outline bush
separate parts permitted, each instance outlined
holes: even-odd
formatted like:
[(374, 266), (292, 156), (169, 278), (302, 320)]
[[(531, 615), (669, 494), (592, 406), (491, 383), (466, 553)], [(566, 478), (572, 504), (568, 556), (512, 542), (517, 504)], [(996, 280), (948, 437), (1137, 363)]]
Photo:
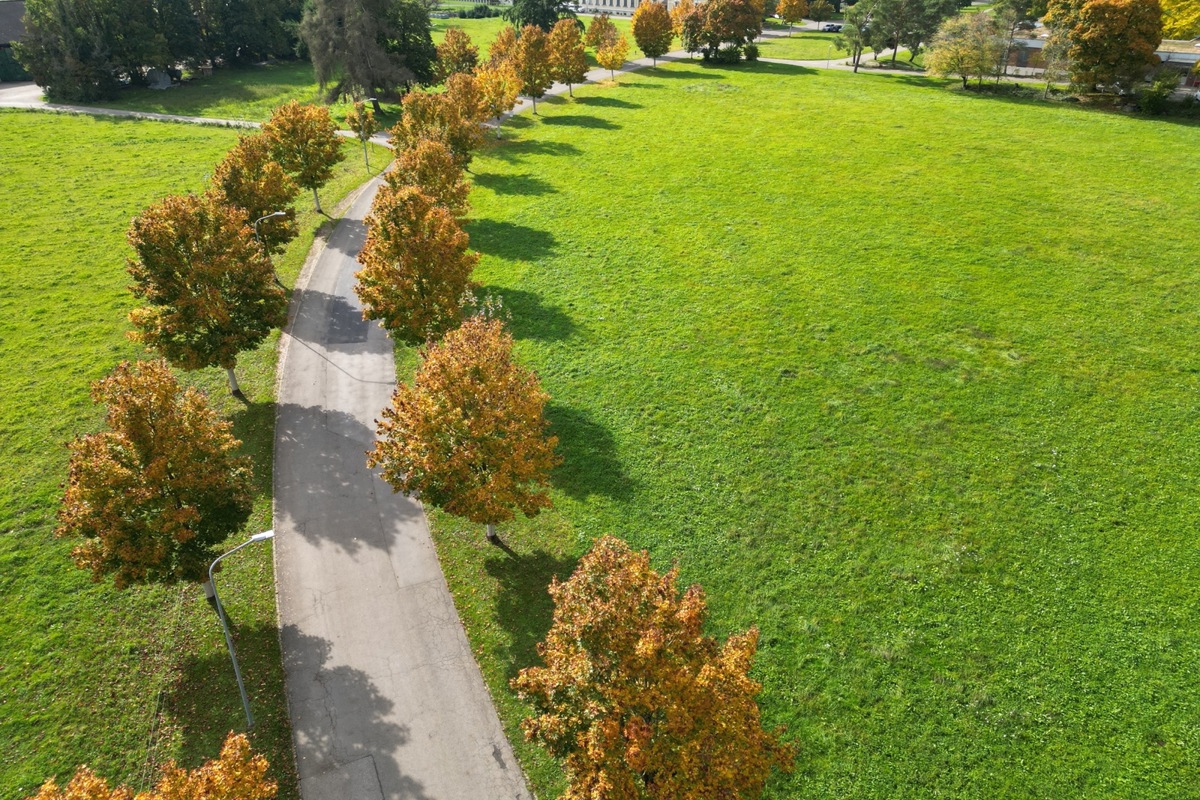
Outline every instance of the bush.
[(469, 9), (457, 11), (456, 17), (464, 19), (480, 19), (501, 16), (502, 12), (498, 9), (485, 4), (478, 4)]
[(742, 48), (738, 46), (728, 44), (721, 47), (716, 51), (710, 54), (706, 53), (706, 59), (718, 64), (735, 64), (740, 63), (742, 56)]
[(1149, 87), (1142, 91), (1140, 101), (1142, 109), (1151, 114), (1158, 115), (1165, 113), (1169, 107), (1171, 94), (1179, 87), (1179, 74), (1169, 70), (1164, 70), (1154, 76)]
[(745, 59), (746, 61), (751, 62), (757, 61), (759, 57), (759, 47), (755, 44), (751, 43), (746, 45), (743, 50)]

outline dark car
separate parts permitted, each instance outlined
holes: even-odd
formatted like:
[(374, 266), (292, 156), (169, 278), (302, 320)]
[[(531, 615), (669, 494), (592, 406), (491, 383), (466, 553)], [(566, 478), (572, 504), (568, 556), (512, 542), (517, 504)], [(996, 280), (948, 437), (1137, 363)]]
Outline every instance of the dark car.
[(834, 23), (826, 23), (821, 26), (820, 30), (826, 32), (840, 32), (844, 26), (842, 24)]

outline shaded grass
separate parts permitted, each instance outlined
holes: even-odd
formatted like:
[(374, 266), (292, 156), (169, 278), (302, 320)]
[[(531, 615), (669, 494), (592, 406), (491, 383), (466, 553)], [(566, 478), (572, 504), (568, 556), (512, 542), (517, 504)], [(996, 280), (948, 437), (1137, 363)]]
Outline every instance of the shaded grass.
[[(226, 732), (244, 728), (242, 711), (219, 624), (196, 587), (145, 587), (122, 592), (93, 583), (69, 562), (70, 544), (51, 536), (68, 453), (62, 444), (77, 434), (98, 429), (103, 416), (87, 396), (88, 386), (120, 361), (143, 355), (123, 336), (132, 299), (127, 290), (125, 230), (134, 214), (167, 193), (200, 189), (212, 167), (237, 137), (233, 131), (184, 125), (20, 112), (0, 112), (0, 134), (8, 145), (0, 188), (0, 212), (9, 223), (0, 233), (2, 393), (0, 400), (0, 461), (7, 466), (0, 490), (0, 598), (6, 610), (0, 625), (0, 798), (24, 798), (51, 774), (66, 780), (82, 762), (113, 780), (147, 789), (159, 763), (171, 756), (192, 767), (215, 755)], [(217, 581), (238, 631), (238, 649), (257, 721), (251, 742), (269, 758), (285, 799), (297, 795), (277, 636), (270, 546), (256, 546), (231, 559)], [(254, 462), (257, 499), (248, 532), (269, 528), (274, 407), (272, 401), (276, 337), (243, 356), (237, 371), (250, 406), (229, 397), (223, 373), (213, 369), (181, 376), (209, 392), (213, 405), (233, 420), (235, 433)], [(291, 285), (324, 218), (312, 212), (299, 200), (301, 236), (277, 263), (279, 275)], [(337, 175), (321, 193), (328, 207), (366, 178), (355, 142)]]
[[(1195, 127), (1090, 113), (1054, 104), (997, 102), (946, 89), (943, 82), (758, 67), (724, 70), (679, 64), (538, 106), (546, 118), (585, 113), (609, 121), (612, 129), (524, 122), (476, 160), (472, 236), (485, 242), (478, 280), (535, 312), (514, 321), (520, 359), (537, 370), (554, 403), (548, 413), (568, 461), (555, 476), (554, 511), (500, 527), (514, 557), (486, 545), (480, 527), (431, 514), (441, 560), (489, 686), (539, 796), (552, 797), (562, 784), (559, 767), (519, 739), (521, 707), (506, 686), (515, 669), (536, 662), (548, 576), (564, 576), (597, 535), (617, 533), (705, 587), (717, 636), (758, 625), (762, 634), (756, 670), (766, 725), (786, 724), (801, 753), (796, 774), (772, 779), (768, 797), (1191, 797), (1200, 760), (1200, 704), (1193, 680), (1200, 649), (1195, 503), (1198, 292), (1193, 240), (1200, 212), (1187, 203)], [(592, 97), (619, 97), (626, 105), (586, 103)]]
[(795, 30), (790, 37), (768, 37), (756, 42), (762, 57), (795, 60), (819, 60), (844, 58), (849, 54), (833, 43), (839, 34)]

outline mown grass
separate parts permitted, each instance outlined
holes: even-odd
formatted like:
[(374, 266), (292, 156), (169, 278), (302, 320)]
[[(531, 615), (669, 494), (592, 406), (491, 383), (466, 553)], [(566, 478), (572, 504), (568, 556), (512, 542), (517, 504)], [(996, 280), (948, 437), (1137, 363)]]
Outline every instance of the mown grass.
[[(125, 231), (133, 215), (165, 194), (201, 189), (206, 175), (236, 138), (234, 131), (185, 125), (21, 112), (0, 112), (0, 137), (6, 142), (5, 169), (0, 177), (0, 213), (8, 222), (0, 233), (0, 351), (2, 362), (0, 462), (6, 465), (0, 490), (0, 599), (6, 610), (0, 622), (0, 796), (7, 800), (32, 794), (44, 779), (55, 774), (65, 781), (81, 762), (113, 780), (146, 789), (160, 762), (173, 756), (191, 767), (215, 755), (226, 732), (244, 728), (241, 706), (218, 622), (196, 587), (116, 589), (93, 583), (70, 563), (71, 543), (53, 538), (54, 518), (66, 464), (65, 441), (100, 427), (103, 412), (88, 399), (88, 387), (121, 360), (143, 356), (124, 336), (132, 298), (127, 291)], [(270, 759), (284, 799), (297, 796), (277, 637), (270, 546), (257, 546), (234, 557), (217, 580), (235, 627), (240, 658), (257, 721), (251, 742)], [(231, 419), (255, 465), (257, 502), (247, 533), (270, 527), (275, 338), (242, 358), (237, 372), (250, 404), (231, 399), (220, 371), (185, 374), (182, 379), (207, 391), (213, 404)], [(285, 283), (291, 285), (324, 218), (312, 212), (300, 197), (302, 235), (276, 265)], [(336, 178), (321, 192), (327, 208), (366, 178), (359, 148), (354, 142)]]
[(547, 412), (566, 462), (555, 476), (555, 510), (501, 527), (514, 556), (486, 544), (480, 528), (437, 513), (431, 515), (442, 563), (489, 685), (539, 796), (552, 797), (561, 785), (560, 769), (519, 737), (521, 707), (506, 686), (549, 627), (548, 579), (566, 575), (597, 535), (616, 533), (707, 589), (714, 635), (759, 626), (763, 721), (783, 725), (799, 748), (797, 772), (771, 781), (769, 798), (1192, 797), (1200, 764), (1197, 509), (1198, 293), (1190, 164), (1197, 128), (1036, 103), (980, 98), (928, 79), (819, 72), (764, 64), (732, 71), (679, 63), (539, 105), (542, 117), (516, 119), (508, 139), (474, 159), (472, 243), (485, 256), (476, 275), (488, 292), (505, 296), (521, 360), (536, 370), (553, 399)]
[(766, 37), (757, 43), (762, 57), (795, 60), (817, 61), (832, 58), (844, 58), (849, 54), (835, 45), (837, 34), (811, 31), (795, 31), (788, 37)]

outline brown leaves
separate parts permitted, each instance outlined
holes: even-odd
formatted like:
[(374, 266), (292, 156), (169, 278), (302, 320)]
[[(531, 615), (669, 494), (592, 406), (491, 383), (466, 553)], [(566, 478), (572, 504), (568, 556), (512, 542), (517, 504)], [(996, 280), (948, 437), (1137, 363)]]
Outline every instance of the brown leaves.
[(397, 150), (413, 148), (422, 138), (440, 141), (451, 150), (460, 167), (464, 168), (469, 164), (473, 151), (481, 145), (483, 140), (483, 122), (486, 118), (479, 89), (471, 75), (457, 73), (450, 78), (445, 93), (437, 94), (420, 91), (409, 92), (402, 101), (403, 109), (401, 120), (390, 130)]
[(552, 80), (569, 85), (581, 83), (585, 80), (588, 67), (579, 23), (575, 19), (565, 18), (559, 20), (550, 31), (547, 44)]
[(650, 1), (641, 3), (634, 12), (631, 25), (631, 32), (639, 48), (645, 55), (654, 59), (669, 52), (674, 36), (674, 28), (669, 11), (663, 3)]
[(274, 158), (296, 181), (301, 187), (316, 190), (332, 176), (334, 166), (344, 159), (341, 138), (337, 136), (337, 129), (326, 106), (303, 105), (294, 100), (274, 110), (270, 120), (262, 126), (262, 134), (270, 144)]
[(93, 385), (93, 401), (107, 405), (107, 432), (81, 437), (72, 442), (68, 479), (55, 535), (84, 539), (72, 552), (78, 567), (91, 570), (94, 581), (111, 574), (118, 589), (139, 583), (207, 580), (206, 569), (216, 555), (213, 547), (246, 524), (252, 504), (250, 460), (234, 454), (240, 443), (232, 437), (230, 423), (220, 420), (199, 391), (181, 388), (165, 362), (122, 363), (109, 377)]
[(66, 786), (61, 788), (51, 778), (31, 800), (268, 800), (276, 796), (278, 785), (266, 778), (268, 764), (265, 758), (252, 753), (246, 735), (230, 733), (226, 739), (219, 759), (211, 760), (195, 770), (180, 769), (171, 761), (165, 766), (159, 781), (152, 791), (135, 794), (127, 787), (109, 788), (107, 782), (83, 766)]
[(478, 255), (467, 251), (468, 239), (451, 212), (416, 187), (386, 185), (379, 190), (367, 219), (368, 237), (358, 259), (365, 268), (357, 273), (356, 291), (365, 306), (364, 317), (378, 320), (400, 338), (416, 343), (441, 334), (458, 324), (461, 317), (461, 298), (472, 287), (470, 276), (478, 260)]
[(437, 46), (437, 60), (435, 68), (435, 76), (438, 82), (445, 83), (447, 78), (456, 73), (469, 73), (474, 70), (478, 62), (479, 51), (467, 33), (458, 27), (451, 27), (446, 30), (442, 43)]
[(379, 438), (367, 464), (382, 467), (384, 477), (396, 490), (420, 494), (423, 501), (478, 523), (498, 523), (511, 519), (517, 510), (530, 517), (551, 504), (545, 490), (550, 470), (560, 461), (554, 453), (557, 437), (547, 437), (543, 408), (548, 398), (534, 375), (512, 362), (512, 340), (499, 321), (474, 316), (446, 335), (442, 342), (426, 347), (412, 386), (401, 383), (378, 425)]
[(443, 142), (437, 140), (421, 139), (413, 147), (402, 150), (397, 154), (393, 168), (385, 175), (385, 179), (394, 189), (409, 185), (418, 189), (457, 218), (464, 217), (469, 209), (468, 198), (470, 186), (464, 179), (463, 172), (449, 149)]
[(521, 92), (531, 98), (540, 98), (553, 83), (548, 34), (537, 25), (525, 25), (522, 30), (513, 51), (512, 62), (522, 85)]
[[(476, 73), (482, 104), (487, 116), (491, 118), (498, 118), (516, 105), (522, 82), (510, 60), (502, 60), (479, 68)], [(497, 136), (499, 136), (499, 127), (497, 127)]]
[(701, 632), (707, 611), (702, 591), (694, 585), (680, 596), (675, 568), (663, 576), (652, 570), (647, 552), (635, 553), (620, 539), (608, 536), (599, 540), (566, 583), (554, 582), (549, 589), (555, 603), (554, 623), (539, 649), (546, 666), (524, 669), (512, 683), (520, 696), (533, 704), (540, 714), (522, 723), (527, 736), (566, 760), (570, 783), (564, 798), (571, 800), (757, 798), (773, 766), (790, 771), (794, 749), (762, 729), (755, 697), (762, 688), (747, 676), (757, 646), (757, 630), (732, 637), (722, 646)]
[(246, 224), (252, 226), (256, 220), (278, 211), (285, 211), (288, 216), (264, 220), (259, 227), (259, 237), (267, 253), (277, 253), (298, 234), (294, 210), (291, 206), (300, 188), (273, 158), (270, 141), (261, 133), (241, 138), (216, 167), (213, 175), (211, 191), (216, 202), (244, 210)]
[(126, 266), (134, 281), (129, 291), (150, 305), (131, 310), (129, 317), (137, 331), (131, 337), (158, 351), (177, 367), (190, 370), (211, 366), (234, 367), (238, 352), (257, 346), (272, 329), (286, 323), (286, 295), (274, 283), (273, 265), (262, 249), (255, 244), (243, 211), (220, 204), (212, 195), (200, 196), (171, 196), (148, 208), (132, 222), (127, 238), (138, 256)]

